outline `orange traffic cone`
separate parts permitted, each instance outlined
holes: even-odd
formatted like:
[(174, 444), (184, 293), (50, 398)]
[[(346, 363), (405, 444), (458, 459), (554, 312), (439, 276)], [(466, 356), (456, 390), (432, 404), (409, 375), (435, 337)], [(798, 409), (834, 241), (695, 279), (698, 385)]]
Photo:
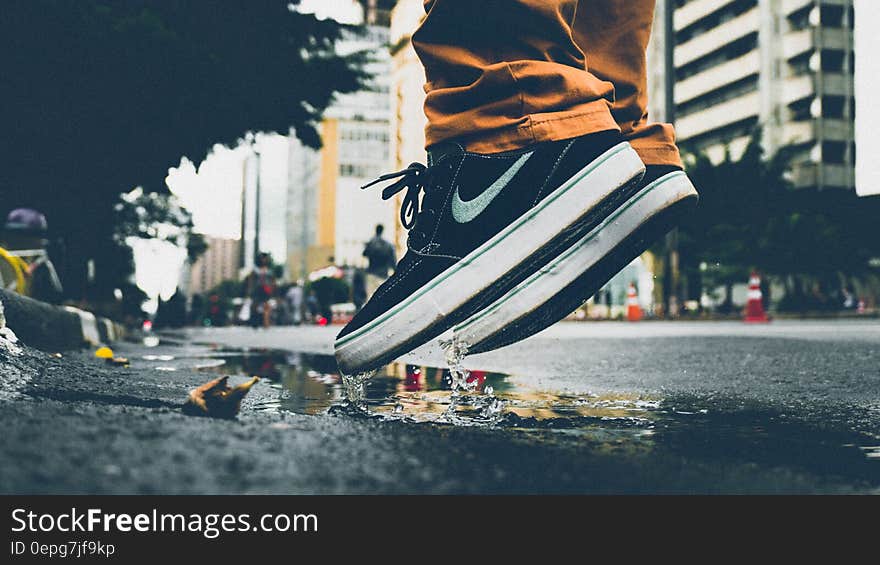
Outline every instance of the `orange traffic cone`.
[(769, 322), (769, 320), (763, 306), (760, 276), (756, 272), (752, 272), (749, 281), (749, 286), (747, 298), (747, 303), (744, 321), (748, 323), (760, 323)]
[(642, 310), (639, 303), (636, 289), (633, 283), (630, 283), (628, 288), (627, 299), (627, 319), (630, 321), (638, 321), (642, 319)]

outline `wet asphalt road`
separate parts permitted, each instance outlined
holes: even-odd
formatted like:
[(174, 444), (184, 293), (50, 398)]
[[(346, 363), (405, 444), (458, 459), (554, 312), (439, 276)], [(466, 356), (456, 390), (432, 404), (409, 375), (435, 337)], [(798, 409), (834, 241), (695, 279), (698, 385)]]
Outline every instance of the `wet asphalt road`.
[[(248, 396), (237, 421), (187, 417), (179, 410), (188, 390), (232, 366), (231, 356), (222, 367), (203, 368), (244, 347), (326, 354), (332, 351), (333, 328), (276, 328), (268, 331), (231, 328), (179, 332), (157, 347), (123, 343), (115, 349), (132, 360), (131, 368), (110, 367), (93, 359), (90, 352), (66, 353), (60, 358), (28, 349), (16, 356), (0, 349), (0, 422), (5, 436), (0, 448), (0, 490), (4, 493), (818, 493), (880, 492), (880, 322), (777, 322), (764, 326), (717, 322), (561, 324), (515, 347), (465, 359), (467, 367), (505, 373), (491, 381), (510, 395), (507, 414), (493, 425), (435, 424), (405, 417), (421, 409), (416, 401), (403, 403), (403, 417), (358, 416), (306, 402), (314, 390), (338, 390), (333, 376), (326, 357), (311, 355), (310, 368), (299, 371), (300, 381), (264, 379)], [(407, 363), (442, 366), (442, 354), (433, 344), (406, 358)], [(524, 398), (533, 403), (527, 411), (511, 409)], [(553, 409), (561, 398), (576, 410)]]

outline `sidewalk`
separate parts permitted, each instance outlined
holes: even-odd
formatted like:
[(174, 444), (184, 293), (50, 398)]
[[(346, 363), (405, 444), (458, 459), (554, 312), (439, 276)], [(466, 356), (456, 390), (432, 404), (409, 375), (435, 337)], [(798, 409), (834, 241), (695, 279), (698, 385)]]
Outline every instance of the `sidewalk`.
[(109, 343), (122, 339), (126, 333), (126, 328), (119, 323), (70, 306), (61, 307), (48, 304), (0, 289), (0, 307), (5, 319), (5, 326), (10, 328), (22, 343), (46, 351), (52, 352), (79, 348), (85, 345), (92, 346)]

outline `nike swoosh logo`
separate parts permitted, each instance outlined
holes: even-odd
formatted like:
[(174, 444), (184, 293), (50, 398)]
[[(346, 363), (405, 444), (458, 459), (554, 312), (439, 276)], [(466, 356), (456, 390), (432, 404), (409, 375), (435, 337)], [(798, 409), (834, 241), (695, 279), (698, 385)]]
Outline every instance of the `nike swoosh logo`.
[(490, 186), (478, 196), (468, 201), (463, 201), (460, 196), (458, 187), (457, 186), (451, 203), (452, 215), (456, 222), (461, 223), (466, 223), (471, 221), (483, 212), (508, 184), (531, 156), (534, 152), (530, 152), (523, 155), (505, 172)]

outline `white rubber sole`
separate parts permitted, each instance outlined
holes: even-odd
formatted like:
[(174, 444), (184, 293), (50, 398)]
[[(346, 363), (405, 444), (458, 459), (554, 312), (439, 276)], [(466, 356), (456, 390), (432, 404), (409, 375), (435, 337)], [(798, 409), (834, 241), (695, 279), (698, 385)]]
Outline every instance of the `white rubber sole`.
[(570, 248), (492, 304), (454, 328), (454, 334), (459, 342), (467, 344), (470, 349), (484, 351), (479, 347), (508, 326), (517, 322), (536, 311), (565, 289), (605, 257), (611, 253), (631, 235), (665, 210), (687, 199), (696, 199), (698, 193), (684, 172), (675, 172), (662, 177), (643, 188)]
[[(568, 228), (577, 223), (593, 208), (620, 188), (626, 186), (644, 172), (644, 165), (629, 143), (623, 142), (606, 151), (532, 209), (396, 306), (357, 330), (336, 341), (336, 357), (340, 370), (345, 373), (363, 371), (377, 367), (425, 343), (449, 327), (442, 327), (445, 318), (494, 285), (506, 275), (519, 267)], [(433, 329), (437, 332), (421, 340), (417, 338)]]

